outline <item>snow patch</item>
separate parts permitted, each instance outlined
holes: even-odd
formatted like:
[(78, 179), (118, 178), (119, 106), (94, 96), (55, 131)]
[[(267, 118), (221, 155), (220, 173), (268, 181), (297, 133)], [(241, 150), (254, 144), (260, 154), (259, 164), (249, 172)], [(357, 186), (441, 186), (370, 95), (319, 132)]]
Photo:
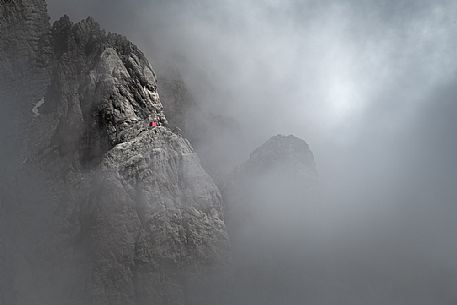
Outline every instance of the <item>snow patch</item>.
[(38, 101), (36, 105), (32, 108), (32, 111), (35, 117), (38, 117), (40, 115), (39, 110), (39, 109), (43, 104), (44, 106), (45, 101), (44, 97)]

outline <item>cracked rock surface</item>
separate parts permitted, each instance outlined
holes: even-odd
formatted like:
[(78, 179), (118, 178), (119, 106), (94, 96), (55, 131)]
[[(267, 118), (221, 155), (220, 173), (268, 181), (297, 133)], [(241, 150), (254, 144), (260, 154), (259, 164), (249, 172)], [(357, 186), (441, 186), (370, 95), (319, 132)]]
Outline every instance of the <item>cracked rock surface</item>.
[[(91, 17), (75, 24), (66, 15), (50, 26), (45, 2), (41, 0), (13, 0), (0, 6), (1, 26), (0, 59), (2, 100), (19, 127), (8, 137), (16, 148), (3, 156), (1, 165), (11, 173), (2, 177), (2, 190), (0, 200), (0, 270), (8, 280), (0, 283), (0, 305), (31, 304), (91, 304), (96, 305), (189, 304), (189, 289), (203, 274), (226, 263), (228, 240), (223, 217), (221, 194), (211, 178), (202, 168), (199, 159), (188, 141), (169, 129), (157, 88), (156, 75), (142, 52), (123, 36), (105, 32)], [(161, 126), (151, 127), (146, 125), (154, 120)]]

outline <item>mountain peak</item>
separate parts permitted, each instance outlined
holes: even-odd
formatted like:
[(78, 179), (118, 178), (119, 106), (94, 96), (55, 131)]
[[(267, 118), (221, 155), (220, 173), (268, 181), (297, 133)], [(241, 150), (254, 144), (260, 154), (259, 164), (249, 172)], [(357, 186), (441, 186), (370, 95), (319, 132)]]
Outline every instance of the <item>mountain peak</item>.
[(269, 139), (262, 145), (256, 149), (251, 154), (249, 160), (242, 166), (251, 172), (258, 172), (260, 173), (268, 171), (274, 168), (275, 170), (279, 168), (305, 169), (313, 173), (317, 173), (315, 166), (314, 157), (308, 144), (303, 140), (292, 135), (286, 136), (280, 134)]

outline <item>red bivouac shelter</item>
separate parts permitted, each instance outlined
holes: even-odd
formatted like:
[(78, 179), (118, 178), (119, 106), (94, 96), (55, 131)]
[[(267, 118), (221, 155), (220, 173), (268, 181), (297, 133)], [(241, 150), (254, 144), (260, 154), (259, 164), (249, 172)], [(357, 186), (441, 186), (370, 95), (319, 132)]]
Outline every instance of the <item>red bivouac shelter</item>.
[(156, 127), (157, 126), (157, 122), (155, 121), (153, 121), (149, 123), (149, 126), (152, 127)]

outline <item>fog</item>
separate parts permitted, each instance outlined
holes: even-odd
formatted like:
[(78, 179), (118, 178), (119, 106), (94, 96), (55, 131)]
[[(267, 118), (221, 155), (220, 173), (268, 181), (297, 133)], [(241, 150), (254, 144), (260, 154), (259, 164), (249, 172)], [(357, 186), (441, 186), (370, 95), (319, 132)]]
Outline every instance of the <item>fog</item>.
[(313, 258), (302, 263), (320, 267), (308, 272), (315, 280), (306, 291), (314, 290), (316, 297), (307, 299), (315, 304), (455, 304), (457, 300), (457, 225), (456, 221), (457, 143), (455, 135), (457, 124), (456, 82), (457, 78), (457, 4), (453, 1), (229, 1), (110, 1), (94, 0), (75, 1), (49, 0), (48, 4), (52, 19), (67, 13), (74, 21), (91, 15), (110, 31), (125, 34), (145, 52), (159, 75), (167, 75), (172, 71), (178, 71), (195, 100), (203, 110), (235, 121), (234, 137), (219, 149), (213, 146), (220, 134), (210, 134), (207, 144), (217, 162), (228, 162), (232, 168), (247, 159), (251, 151), (274, 134), (293, 134), (306, 140), (314, 152), (320, 177), (322, 205), (317, 216), (313, 219), (315, 235), (306, 247), (315, 247)]

